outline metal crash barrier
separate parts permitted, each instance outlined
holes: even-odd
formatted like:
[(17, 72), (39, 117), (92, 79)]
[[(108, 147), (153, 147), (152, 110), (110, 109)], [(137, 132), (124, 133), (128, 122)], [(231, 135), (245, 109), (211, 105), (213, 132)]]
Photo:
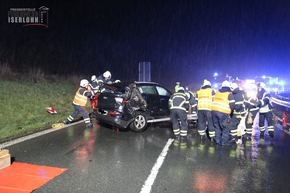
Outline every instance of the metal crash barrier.
[[(276, 105), (277, 110), (283, 112), (288, 111), (290, 108), (290, 99), (285, 97), (283, 97), (279, 95), (274, 95), (276, 96), (271, 97), (271, 102)], [(281, 123), (282, 121), (281, 117), (275, 116)], [(290, 126), (290, 123), (287, 123), (288, 126)]]

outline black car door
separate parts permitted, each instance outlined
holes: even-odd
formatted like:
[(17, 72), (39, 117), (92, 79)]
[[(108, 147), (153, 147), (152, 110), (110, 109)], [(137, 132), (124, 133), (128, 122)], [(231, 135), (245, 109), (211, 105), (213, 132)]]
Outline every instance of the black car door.
[(171, 94), (168, 90), (163, 87), (157, 85), (156, 88), (157, 91), (159, 96), (159, 115), (162, 116), (166, 115), (167, 117), (170, 113), (169, 106), (168, 102), (170, 98)]

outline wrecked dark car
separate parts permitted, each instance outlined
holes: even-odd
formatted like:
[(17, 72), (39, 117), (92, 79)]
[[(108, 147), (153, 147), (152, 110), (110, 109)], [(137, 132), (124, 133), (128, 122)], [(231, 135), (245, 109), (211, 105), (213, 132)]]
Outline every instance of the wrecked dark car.
[(148, 122), (153, 122), (161, 118), (166, 118), (166, 120), (170, 120), (169, 118), (170, 112), (168, 104), (168, 101), (171, 95), (171, 92), (162, 86), (157, 83), (149, 82), (134, 82), (132, 83), (122, 83), (114, 84), (107, 86), (106, 91), (99, 94), (96, 99), (94, 110), (94, 115), (99, 122), (103, 122), (114, 126), (118, 128), (125, 129), (129, 129), (135, 132), (141, 132), (147, 129)]

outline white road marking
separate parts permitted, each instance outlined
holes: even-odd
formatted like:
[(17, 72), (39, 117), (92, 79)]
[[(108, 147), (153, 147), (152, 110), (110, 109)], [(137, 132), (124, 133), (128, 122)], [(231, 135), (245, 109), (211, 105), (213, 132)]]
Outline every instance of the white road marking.
[(29, 135), (22, 137), (9, 141), (5, 142), (1, 144), (0, 145), (0, 149), (2, 149), (12, 145), (14, 145), (21, 142), (34, 138), (35, 138), (42, 135), (56, 131), (79, 123), (83, 121), (77, 121), (79, 122), (72, 123), (68, 125), (63, 126), (65, 127), (57, 128), (53, 128), (49, 129), (39, 132)]
[(167, 142), (158, 158), (156, 162), (151, 170), (151, 174), (149, 175), (142, 188), (140, 193), (150, 193), (151, 189), (157, 175), (159, 170), (162, 165), (165, 158), (169, 149), (169, 147), (172, 143), (175, 140), (171, 138), (167, 140)]

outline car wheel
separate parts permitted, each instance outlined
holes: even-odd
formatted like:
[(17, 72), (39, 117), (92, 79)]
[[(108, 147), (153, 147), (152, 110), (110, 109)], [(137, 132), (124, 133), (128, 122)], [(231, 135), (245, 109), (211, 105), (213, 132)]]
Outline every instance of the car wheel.
[(148, 123), (147, 124), (147, 119), (145, 113), (141, 112), (136, 112), (135, 116), (134, 117), (134, 121), (129, 125), (131, 126), (129, 126), (132, 131), (137, 132), (141, 132), (145, 130), (146, 130)]

